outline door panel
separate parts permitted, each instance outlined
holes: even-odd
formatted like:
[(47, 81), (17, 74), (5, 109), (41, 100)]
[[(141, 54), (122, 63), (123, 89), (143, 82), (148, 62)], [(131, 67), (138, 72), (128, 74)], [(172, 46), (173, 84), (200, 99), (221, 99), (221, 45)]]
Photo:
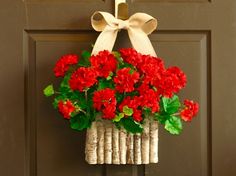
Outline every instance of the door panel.
[[(236, 145), (236, 133), (234, 132), (236, 121), (234, 117), (236, 112), (236, 81), (234, 76), (236, 63), (236, 5), (235, 0), (230, 0), (226, 2), (219, 0), (128, 0), (130, 14), (137, 12), (145, 12), (157, 18), (159, 22), (158, 30), (153, 33), (150, 38), (158, 55), (164, 59), (167, 65), (178, 65), (185, 71), (188, 77), (188, 85), (180, 95), (181, 99), (185, 97), (197, 100), (200, 104), (200, 111), (198, 117), (190, 124), (185, 124), (183, 133), (179, 136), (171, 136), (160, 127), (159, 134), (159, 163), (142, 166), (88, 165), (84, 159), (84, 153), (85, 133), (79, 133), (70, 129), (68, 125), (51, 106), (51, 102), (43, 96), (42, 91), (45, 86), (51, 82), (58, 84), (59, 80), (54, 78), (52, 69), (57, 58), (66, 53), (79, 53), (84, 49), (90, 50), (98, 34), (91, 28), (90, 17), (95, 10), (114, 12), (114, 0), (38, 0), (10, 1), (5, 0), (0, 3), (0, 18), (3, 23), (0, 38), (1, 44), (0, 51), (2, 55), (0, 74), (4, 83), (0, 92), (3, 100), (0, 104), (1, 111), (0, 124), (0, 153), (3, 159), (0, 159), (0, 175), (9, 176), (17, 175), (38, 176), (70, 176), (75, 175), (88, 176), (92, 175), (97, 176), (144, 176), (152, 176), (156, 175), (163, 176), (236, 176), (236, 170), (234, 166), (236, 159), (235, 149)], [(114, 49), (131, 46), (126, 32), (121, 31)], [(13, 91), (13, 87), (18, 89)]]

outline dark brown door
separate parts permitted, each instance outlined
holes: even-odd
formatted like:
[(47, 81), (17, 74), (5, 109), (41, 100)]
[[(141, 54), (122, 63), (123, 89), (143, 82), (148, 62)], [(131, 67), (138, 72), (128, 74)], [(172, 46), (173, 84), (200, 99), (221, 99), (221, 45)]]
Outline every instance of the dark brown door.
[[(236, 68), (236, 0), (128, 0), (130, 14), (140, 11), (148, 13), (155, 17), (159, 20), (159, 29), (151, 35), (152, 42), (159, 56), (163, 57), (167, 64), (178, 65), (188, 74), (188, 85), (181, 96), (187, 97), (198, 100), (201, 106), (199, 115), (192, 123), (184, 126), (184, 132), (178, 137), (169, 135), (160, 127), (159, 154), (159, 163), (145, 166), (116, 166), (106, 165), (90, 166), (84, 160), (84, 151), (85, 133), (77, 133), (71, 130), (67, 124), (52, 107), (50, 101), (43, 96), (42, 89), (50, 82), (57, 82), (52, 73), (53, 65), (58, 57), (67, 53), (79, 53), (84, 49), (90, 49), (98, 34), (91, 29), (90, 22), (90, 17), (94, 11), (99, 10), (114, 12), (114, 0), (1, 0), (0, 5), (0, 57), (1, 86), (0, 97), (0, 176), (7, 176), (125, 176), (236, 176), (236, 134), (235, 130), (236, 122)], [(125, 31), (119, 35), (118, 46), (127, 46), (128, 41)]]

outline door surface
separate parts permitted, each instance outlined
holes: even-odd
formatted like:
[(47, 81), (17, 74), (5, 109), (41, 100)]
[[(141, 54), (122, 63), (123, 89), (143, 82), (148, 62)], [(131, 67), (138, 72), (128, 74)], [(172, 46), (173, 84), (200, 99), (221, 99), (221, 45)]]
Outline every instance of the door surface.
[[(92, 30), (90, 23), (90, 17), (95, 10), (114, 12), (114, 0), (0, 0), (0, 19), (1, 23), (0, 44), (0, 75), (1, 79), (0, 104), (0, 176), (122, 176), (236, 176), (236, 134), (235, 130), (236, 122), (236, 68), (236, 0), (128, 0), (130, 14), (137, 12), (145, 12), (157, 18), (159, 22), (158, 30), (150, 36), (152, 42), (159, 56), (163, 58), (167, 64), (180, 66), (186, 73), (188, 77), (188, 85), (180, 96), (197, 100), (200, 104), (200, 112), (197, 118), (190, 124), (185, 125), (183, 133), (178, 137), (169, 135), (160, 126), (159, 135), (159, 163), (142, 166), (122, 166), (104, 165), (90, 166), (84, 160), (84, 152), (85, 134), (72, 131), (67, 124), (52, 107), (50, 100), (45, 98), (42, 93), (42, 89), (51, 82), (55, 83), (59, 82), (53, 76), (52, 69), (57, 58), (66, 53), (79, 53), (84, 49), (90, 50), (98, 34)], [(126, 32), (120, 32), (117, 42), (116, 48), (130, 45)]]

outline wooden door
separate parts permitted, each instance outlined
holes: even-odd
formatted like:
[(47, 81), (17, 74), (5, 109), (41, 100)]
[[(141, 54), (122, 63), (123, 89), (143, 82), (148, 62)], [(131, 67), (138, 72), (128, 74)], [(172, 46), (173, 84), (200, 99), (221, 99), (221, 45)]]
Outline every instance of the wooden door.
[[(235, 77), (236, 55), (236, 0), (128, 0), (130, 14), (140, 11), (148, 13), (159, 20), (159, 28), (150, 37), (159, 56), (164, 58), (167, 64), (180, 66), (188, 76), (188, 85), (181, 96), (188, 97), (200, 102), (200, 112), (197, 118), (190, 124), (184, 126), (184, 132), (178, 137), (169, 135), (160, 126), (159, 153), (159, 163), (143, 166), (124, 166), (102, 165), (92, 166), (87, 164), (84, 159), (84, 153), (85, 133), (78, 133), (71, 130), (68, 125), (51, 106), (50, 101), (43, 96), (42, 89), (50, 82), (59, 82), (53, 77), (52, 69), (57, 58), (66, 53), (79, 53), (84, 49), (90, 49), (98, 34), (91, 29), (90, 22), (90, 17), (94, 11), (99, 10), (114, 12), (114, 0), (0, 0), (0, 19), (1, 23), (0, 44), (0, 69), (1, 73), (0, 110), (0, 175), (5, 176), (90, 176), (174, 176), (236, 176), (236, 170), (236, 135), (235, 131), (236, 121), (236, 81)], [(122, 32), (119, 36), (116, 48), (129, 45), (126, 33)]]

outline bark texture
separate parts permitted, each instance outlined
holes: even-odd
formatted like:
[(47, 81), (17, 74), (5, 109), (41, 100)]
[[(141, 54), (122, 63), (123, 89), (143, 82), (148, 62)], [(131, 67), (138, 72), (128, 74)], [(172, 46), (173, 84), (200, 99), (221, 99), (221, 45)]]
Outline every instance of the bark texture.
[(105, 159), (104, 159), (106, 164), (112, 164), (112, 125), (113, 125), (111, 121), (104, 121), (105, 127), (105, 148), (104, 146), (105, 152)]
[(138, 164), (136, 165), (142, 164), (141, 155), (141, 135), (139, 134), (135, 134), (134, 137), (134, 164)]
[(127, 164), (133, 164), (134, 162), (134, 156), (133, 145), (134, 147), (133, 138), (133, 134), (129, 133), (127, 136)]
[(119, 138), (120, 144), (120, 164), (126, 164), (126, 154), (127, 150), (126, 141), (127, 134), (125, 130), (125, 129), (122, 128), (120, 131), (120, 140)]
[(96, 122), (93, 122), (90, 128), (88, 130), (87, 128), (86, 141), (85, 153), (86, 155), (86, 161), (90, 164), (97, 164), (97, 129)]
[(113, 125), (112, 138), (112, 150), (113, 148), (112, 157), (112, 163), (115, 164), (120, 164), (120, 154), (119, 150), (120, 152), (119, 147), (119, 130), (115, 127), (117, 126)]
[(104, 164), (104, 141), (105, 129), (103, 121), (98, 121), (97, 124), (97, 133), (98, 139), (97, 158), (97, 163), (100, 164)]
[(158, 122), (156, 121), (152, 121), (152, 123), (150, 123), (150, 163), (157, 163), (158, 161)]
[(149, 146), (150, 142), (149, 127), (150, 123), (149, 125), (149, 119), (146, 119), (143, 127), (144, 129), (142, 135), (142, 142), (141, 146), (142, 158), (142, 164), (149, 164), (149, 152), (150, 148), (149, 150), (150, 146), (149, 148), (150, 144)]

